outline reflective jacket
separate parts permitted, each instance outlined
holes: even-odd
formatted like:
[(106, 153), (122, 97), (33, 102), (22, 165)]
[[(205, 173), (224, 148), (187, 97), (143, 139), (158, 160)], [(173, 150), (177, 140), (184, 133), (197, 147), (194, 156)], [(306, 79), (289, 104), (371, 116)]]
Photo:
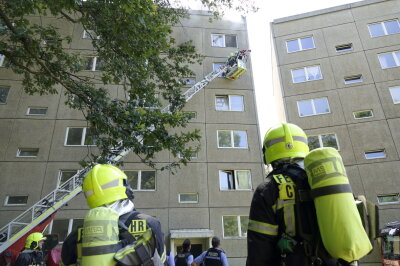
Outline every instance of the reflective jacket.
[[(315, 237), (316, 233), (313, 228), (318, 228), (316, 224), (315, 212), (312, 201), (309, 201), (300, 206), (296, 199), (300, 199), (299, 190), (309, 189), (306, 172), (296, 164), (285, 164), (274, 170), (267, 176), (267, 180), (263, 183), (259, 185), (254, 193), (251, 204), (247, 237), (247, 242), (248, 254), (246, 266), (276, 266), (280, 265), (293, 266), (309, 266), (314, 258), (310, 254), (306, 256), (305, 245), (310, 245), (305, 240), (306, 236)], [(278, 241), (285, 235), (289, 236), (296, 244), (291, 246), (293, 251), (282, 254), (278, 246)], [(336, 265), (336, 262), (330, 259), (325, 259), (326, 263), (321, 265)], [(302, 218), (296, 219), (300, 211)]]
[[(124, 230), (120, 228), (126, 228), (135, 236), (135, 231), (136, 221), (145, 220), (147, 225), (151, 230), (151, 235), (152, 243), (156, 243), (152, 247), (152, 253), (157, 251), (162, 261), (165, 261), (164, 236), (162, 231), (161, 226), (158, 220), (148, 215), (140, 213), (136, 211), (132, 211), (123, 215), (119, 217), (120, 237), (120, 244), (122, 248), (126, 246), (131, 243), (126, 242), (121, 232)], [(61, 258), (64, 265), (79, 265), (79, 257), (80, 249), (77, 247), (81, 245), (78, 230), (75, 230), (68, 235), (63, 244)]]
[(24, 249), (19, 255), (15, 264), (17, 266), (45, 266), (43, 252), (41, 251), (37, 251), (28, 249)]

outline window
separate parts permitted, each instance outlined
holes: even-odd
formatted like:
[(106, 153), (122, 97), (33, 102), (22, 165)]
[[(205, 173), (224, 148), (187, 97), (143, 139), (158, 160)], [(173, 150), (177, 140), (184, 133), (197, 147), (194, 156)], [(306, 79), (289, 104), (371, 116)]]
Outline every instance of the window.
[(27, 115), (45, 115), (47, 112), (47, 107), (29, 107), (27, 111)]
[(132, 189), (137, 190), (147, 190), (154, 191), (156, 186), (155, 177), (155, 171), (135, 170), (136, 171), (130, 170), (128, 171), (124, 171), (128, 177), (128, 181), (132, 188)]
[[(222, 66), (226, 64), (224, 63), (213, 63), (213, 70), (216, 71), (214, 70), (219, 70), (221, 67)], [(227, 76), (226, 75), (225, 73), (221, 73), (218, 77), (222, 78)]]
[(85, 39), (100, 39), (100, 36), (96, 36), (98, 35), (92, 30), (85, 30), (84, 29), (82, 38)]
[(335, 150), (339, 150), (339, 147), (336, 134), (322, 134), (318, 135), (314, 135), (308, 136), (308, 145), (311, 151), (312, 150), (317, 148), (326, 147), (331, 147), (337, 149)]
[(373, 117), (373, 114), (372, 110), (361, 110), (363, 111), (359, 111), (353, 112), (353, 115), (355, 119), (361, 119)]
[(301, 51), (315, 48), (315, 46), (314, 41), (312, 36), (308, 36), (310, 37), (305, 37), (286, 41), (287, 52), (289, 53)]
[(247, 148), (247, 135), (246, 131), (241, 131), (223, 130), (219, 130), (217, 131), (218, 139), (218, 148)]
[(351, 51), (353, 50), (353, 44), (351, 43), (347, 44), (344, 44), (335, 46), (336, 52), (340, 52)]
[(6, 206), (26, 205), (28, 201), (28, 196), (6, 196), (6, 198), (4, 204)]
[(9, 88), (5, 87), (0, 87), (0, 104), (4, 104), (6, 103), (9, 91)]
[(185, 112), (190, 118), (191, 119), (196, 119), (197, 117), (197, 112), (193, 111), (187, 111)]
[(389, 204), (398, 203), (400, 202), (399, 193), (394, 193), (390, 194), (386, 194), (378, 195), (377, 197), (379, 205), (380, 204)]
[(371, 37), (377, 37), (399, 33), (400, 33), (400, 25), (398, 20), (392, 20), (388, 21), (370, 24), (368, 26)]
[(85, 57), (84, 62), (85, 70), (92, 71), (99, 71), (103, 69), (103, 67), (101, 59), (98, 57)]
[(60, 170), (58, 175), (58, 179), (57, 186), (59, 186), (66, 182), (68, 180), (78, 172), (78, 170)]
[(330, 109), (329, 105), (328, 100), (327, 98), (319, 98), (317, 99), (313, 99), (301, 101), (297, 101), (299, 116), (302, 117), (316, 115), (330, 113)]
[(344, 83), (347, 84), (351, 84), (356, 83), (363, 82), (362, 75), (360, 74), (358, 75), (351, 76), (345, 77), (344, 78)]
[(298, 83), (322, 79), (322, 75), (321, 73), (320, 66), (309, 66), (311, 67), (306, 67), (302, 68), (294, 69), (291, 70), (292, 78), (293, 83)]
[(242, 238), (247, 237), (247, 228), (249, 219), (248, 216), (242, 215), (230, 215), (228, 216), (222, 216), (223, 228), (223, 237), (226, 238), (238, 238), (238, 237)]
[(180, 80), (183, 85), (194, 85), (196, 82), (195, 78), (181, 78)]
[(243, 96), (237, 95), (217, 95), (215, 98), (215, 106), (217, 111), (244, 111)]
[(230, 47), (237, 48), (237, 37), (236, 35), (228, 34), (211, 34), (211, 45), (215, 47)]
[(39, 150), (39, 148), (19, 148), (17, 152), (17, 157), (37, 157)]
[(93, 137), (89, 128), (72, 128), (68, 127), (66, 133), (66, 137), (64, 145), (67, 146), (79, 146), (94, 145), (95, 141)]
[(6, 62), (5, 57), (3, 54), (2, 54), (0, 54), (0, 67), (4, 67), (5, 65), (5, 60)]
[(219, 173), (220, 186), (220, 190), (250, 190), (251, 188), (251, 175), (249, 170), (220, 170)]
[(400, 102), (400, 87), (391, 87), (393, 88), (389, 88), (392, 99), (394, 104), (399, 104)]
[(396, 67), (400, 66), (400, 51), (394, 51), (396, 52), (392, 52), (386, 53), (378, 54), (378, 56), (382, 69)]
[(179, 204), (180, 203), (198, 203), (198, 194), (196, 193), (180, 193), (178, 197)]
[[(190, 159), (196, 159), (198, 156), (197, 152), (192, 152), (190, 156)], [(180, 158), (183, 158), (183, 156), (181, 152), (179, 152), (178, 157), (178, 158), (182, 159)]]
[(381, 150), (376, 150), (368, 151), (364, 152), (365, 158), (368, 159), (373, 159), (386, 158), (386, 154), (384, 149), (379, 149)]
[(49, 228), (49, 233), (54, 234), (58, 234), (59, 240), (62, 243), (70, 233), (78, 229), (83, 227), (83, 222), (84, 220), (80, 218), (76, 219), (56, 219), (51, 222)]

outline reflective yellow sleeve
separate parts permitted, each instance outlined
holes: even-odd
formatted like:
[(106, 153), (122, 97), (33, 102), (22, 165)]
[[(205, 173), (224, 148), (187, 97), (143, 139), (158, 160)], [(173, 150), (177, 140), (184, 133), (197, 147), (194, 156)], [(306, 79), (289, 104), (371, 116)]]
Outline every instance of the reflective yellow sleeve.
[(248, 229), (249, 230), (263, 234), (269, 235), (272, 236), (277, 236), (278, 234), (278, 225), (275, 225), (262, 222), (253, 220), (249, 220)]

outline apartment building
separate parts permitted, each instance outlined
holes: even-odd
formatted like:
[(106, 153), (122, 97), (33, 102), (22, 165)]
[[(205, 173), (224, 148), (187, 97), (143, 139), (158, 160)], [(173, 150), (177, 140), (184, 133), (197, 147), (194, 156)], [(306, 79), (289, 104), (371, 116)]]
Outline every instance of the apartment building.
[[(192, 112), (193, 116), (188, 129), (201, 129), (201, 149), (186, 166), (182, 166), (174, 175), (168, 171), (157, 171), (141, 163), (137, 155), (129, 154), (125, 159), (123, 169), (128, 175), (130, 184), (135, 190), (135, 205), (138, 210), (159, 219), (167, 238), (167, 245), (175, 252), (185, 238), (191, 239), (193, 252), (196, 256), (209, 247), (212, 235), (219, 236), (229, 259), (230, 265), (244, 265), (246, 254), (246, 236), (249, 208), (254, 188), (263, 181), (264, 175), (259, 140), (260, 140), (250, 62), (248, 62), (248, 72), (235, 82), (219, 77), (207, 87), (195, 95), (185, 107), (185, 111)], [(89, 152), (97, 149), (91, 141), (87, 123), (81, 113), (64, 105), (65, 99), (61, 86), (56, 95), (32, 96), (26, 95), (21, 88), (21, 78), (6, 68), (0, 68), (0, 199), (4, 202), (0, 207), (0, 226), (4, 225), (23, 211), (46, 195), (74, 174), (80, 167), (78, 162), (86, 157)], [(192, 66), (196, 76), (184, 78), (188, 88), (226, 60), (230, 53), (249, 47), (245, 19), (239, 21), (219, 20), (209, 21), (210, 15), (203, 11), (191, 11), (191, 16), (174, 28), (173, 36), (178, 42), (192, 40), (198, 51), (206, 56), (203, 64)], [(82, 193), (60, 210), (48, 228), (48, 233), (58, 233), (62, 242), (70, 231), (82, 224), (87, 207)], [(83, 55), (92, 53), (91, 41), (82, 27), (48, 16), (48, 21), (73, 38), (68, 50), (80, 50)], [(157, 168), (174, 160), (173, 156), (167, 152), (162, 152), (157, 155)], [(95, 55), (88, 65), (87, 71), (98, 71)], [(118, 93), (118, 85), (113, 85)]]
[(321, 147), (335, 147), (343, 158), (354, 194), (362, 194), (379, 205), (381, 224), (400, 219), (400, 180), (398, 174), (400, 170), (400, 31), (400, 0), (368, 0), (273, 20), (271, 24), (273, 43), (274, 71), (278, 86), (274, 88), (276, 93), (282, 96), (281, 106), (285, 113), (287, 121), (301, 126), (308, 135), (310, 149)]

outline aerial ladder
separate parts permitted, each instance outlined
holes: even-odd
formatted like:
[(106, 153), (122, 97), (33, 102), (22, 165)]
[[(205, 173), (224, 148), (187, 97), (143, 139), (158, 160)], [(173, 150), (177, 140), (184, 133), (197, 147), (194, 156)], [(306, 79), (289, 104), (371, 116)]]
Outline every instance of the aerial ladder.
[[(88, 166), (79, 171), (73, 176), (21, 214), (6, 225), (0, 229), (0, 256), (4, 252), (8, 250), (15, 252), (19, 252), (24, 245), (25, 238), (31, 233), (41, 231), (51, 222), (54, 217), (57, 210), (64, 206), (82, 191), (82, 187), (83, 179), (86, 174), (92, 167)], [(221, 65), (219, 69), (214, 70), (208, 74), (200, 81), (187, 90), (183, 95), (187, 102), (195, 95), (217, 77), (223, 77), (234, 81), (246, 72), (246, 62), (251, 50), (240, 50), (229, 57), (225, 64)], [(116, 146), (111, 149), (110, 153), (105, 159), (106, 164), (115, 164), (124, 158), (131, 150), (124, 147), (124, 144), (121, 140)], [(169, 112), (171, 104), (160, 110), (164, 113)], [(138, 137), (140, 141), (143, 138)]]

